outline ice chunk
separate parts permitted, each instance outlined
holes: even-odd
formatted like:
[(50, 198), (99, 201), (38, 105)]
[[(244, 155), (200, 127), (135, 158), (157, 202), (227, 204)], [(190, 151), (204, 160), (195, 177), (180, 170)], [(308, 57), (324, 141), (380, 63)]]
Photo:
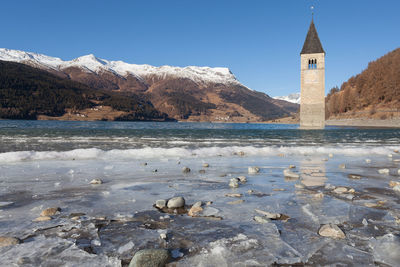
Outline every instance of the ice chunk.
[(400, 238), (392, 234), (386, 234), (386, 235), (379, 237), (371, 239), (369, 245), (371, 247), (372, 251), (375, 261), (379, 262), (393, 266), (399, 266), (400, 260)]

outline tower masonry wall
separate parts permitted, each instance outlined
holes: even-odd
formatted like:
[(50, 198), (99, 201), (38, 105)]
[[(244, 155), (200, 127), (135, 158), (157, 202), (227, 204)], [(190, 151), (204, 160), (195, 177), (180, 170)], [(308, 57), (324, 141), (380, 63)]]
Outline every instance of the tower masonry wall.
[[(315, 54), (301, 54), (301, 92), (300, 115), (300, 128), (305, 129), (322, 129), (325, 125), (325, 53), (317, 53)], [(309, 68), (309, 60), (316, 60), (316, 68)]]

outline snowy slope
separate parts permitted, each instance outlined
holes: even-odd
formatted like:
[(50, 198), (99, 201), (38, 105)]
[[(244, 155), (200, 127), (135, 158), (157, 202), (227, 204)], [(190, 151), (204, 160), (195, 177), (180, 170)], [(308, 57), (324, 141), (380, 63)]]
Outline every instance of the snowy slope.
[(282, 96), (272, 97), (275, 99), (283, 100), (293, 103), (300, 104), (300, 93), (293, 93), (286, 96)]
[(34, 53), (0, 48), (0, 60), (22, 63), (45, 69), (51, 69), (61, 71), (64, 69), (71, 67), (77, 67), (89, 72), (99, 73), (103, 71), (108, 71), (122, 76), (133, 75), (139, 78), (145, 78), (148, 76), (158, 76), (164, 78), (168, 76), (172, 76), (182, 78), (188, 78), (196, 82), (201, 82), (205, 83), (210, 82), (228, 84), (240, 84), (228, 68), (222, 68), (200, 67), (195, 66), (181, 67), (166, 66), (156, 67), (148, 65), (143, 65), (131, 64), (120, 61), (110, 61), (98, 58), (91, 54), (74, 59), (70, 61), (63, 61), (62, 59)]

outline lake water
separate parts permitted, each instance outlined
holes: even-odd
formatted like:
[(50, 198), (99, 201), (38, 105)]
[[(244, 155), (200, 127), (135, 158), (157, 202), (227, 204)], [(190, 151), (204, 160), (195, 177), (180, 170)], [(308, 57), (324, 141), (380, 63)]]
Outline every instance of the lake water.
[[(114, 266), (125, 265), (139, 248), (166, 248), (171, 252), (174, 264), (181, 266), (267, 266), (273, 264), (345, 265), (374, 266), (376, 262), (398, 267), (400, 243), (400, 195), (388, 185), (390, 181), (400, 181), (400, 129), (377, 129), (328, 127), (324, 130), (298, 130), (298, 125), (196, 123), (17, 121), (0, 121), (0, 235), (17, 237), (24, 242), (18, 245), (0, 248), (4, 265), (49, 265)], [(153, 207), (156, 200), (169, 198), (183, 195), (188, 207), (198, 201), (213, 203), (202, 208), (211, 216), (200, 217), (163, 213)], [(317, 234), (322, 224), (335, 223), (346, 234), (346, 239), (331, 239)], [(255, 221), (256, 209), (288, 215), (289, 221), (267, 220), (263, 223)], [(61, 207), (61, 212), (48, 221), (34, 222), (42, 210), (49, 207)], [(230, 179), (244, 175), (248, 180), (237, 188), (229, 188)], [(283, 172), (290, 164), (296, 167), (290, 170), (300, 178), (284, 177)], [(105, 183), (91, 186), (90, 180), (100, 178)], [(250, 166), (260, 167), (259, 173), (247, 173)], [(335, 187), (345, 187), (347, 192), (338, 194), (334, 192)], [(182, 173), (182, 167), (190, 167), (190, 173)], [(166, 240), (160, 239), (160, 232), (168, 235)], [(378, 173), (382, 169), (388, 169), (389, 173)], [(360, 179), (348, 178), (356, 173)], [(229, 194), (242, 194), (231, 198)]]

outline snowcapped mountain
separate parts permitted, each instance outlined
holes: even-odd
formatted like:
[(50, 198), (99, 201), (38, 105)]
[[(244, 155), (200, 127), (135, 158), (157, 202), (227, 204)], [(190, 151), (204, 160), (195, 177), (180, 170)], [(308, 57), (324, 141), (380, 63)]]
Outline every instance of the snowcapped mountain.
[(297, 104), (300, 104), (300, 93), (294, 93), (290, 94), (286, 96), (280, 96), (272, 97), (275, 99), (282, 100)]
[(98, 58), (92, 54), (79, 57), (70, 61), (64, 61), (60, 58), (29, 52), (0, 48), (0, 60), (22, 63), (47, 70), (61, 71), (73, 67), (77, 67), (85, 71), (98, 74), (102, 72), (110, 72), (125, 77), (131, 75), (139, 79), (145, 79), (148, 77), (155, 76), (162, 78), (168, 77), (187, 78), (196, 82), (205, 83), (212, 82), (212, 83), (235, 84), (239, 84), (236, 78), (228, 68), (216, 67), (217, 68), (192, 66), (182, 67), (165, 66), (157, 67), (149, 65), (142, 65), (132, 64), (121, 61), (110, 61)]

